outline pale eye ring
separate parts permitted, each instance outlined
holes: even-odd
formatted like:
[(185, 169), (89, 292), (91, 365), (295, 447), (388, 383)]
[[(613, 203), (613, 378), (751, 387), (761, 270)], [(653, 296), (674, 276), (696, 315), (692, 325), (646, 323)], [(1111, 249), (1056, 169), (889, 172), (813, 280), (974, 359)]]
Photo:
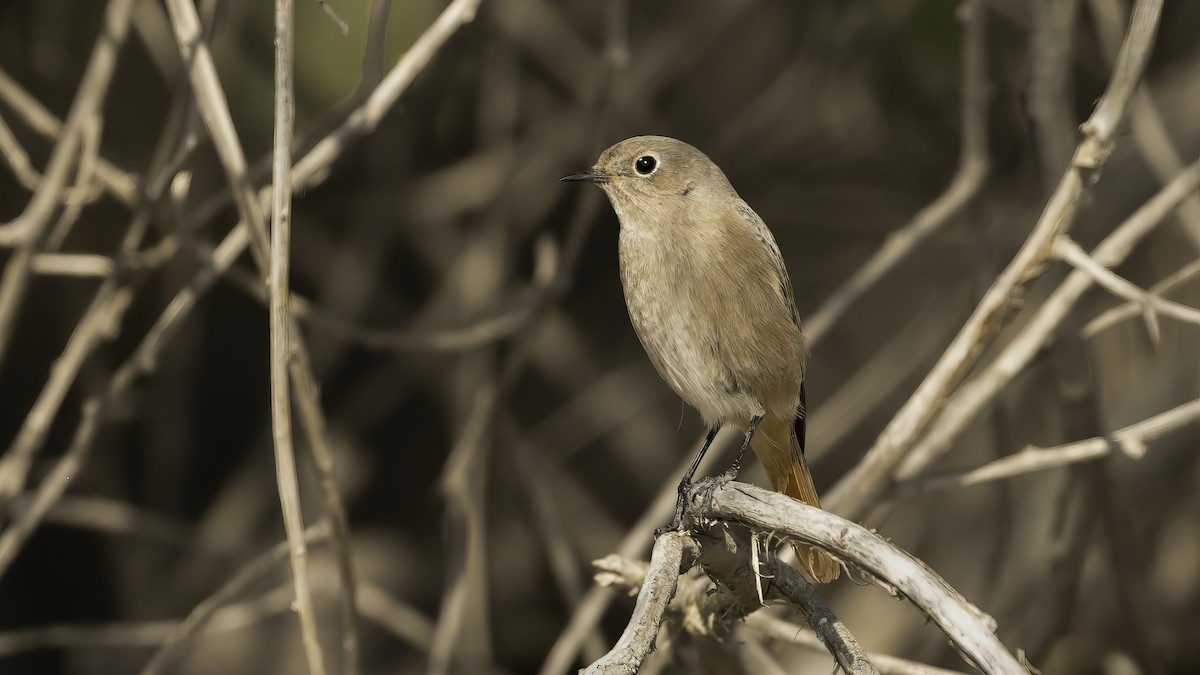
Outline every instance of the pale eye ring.
[(644, 176), (647, 176), (653, 173), (657, 169), (658, 163), (657, 159), (649, 154), (638, 158), (635, 162), (634, 168), (637, 173)]

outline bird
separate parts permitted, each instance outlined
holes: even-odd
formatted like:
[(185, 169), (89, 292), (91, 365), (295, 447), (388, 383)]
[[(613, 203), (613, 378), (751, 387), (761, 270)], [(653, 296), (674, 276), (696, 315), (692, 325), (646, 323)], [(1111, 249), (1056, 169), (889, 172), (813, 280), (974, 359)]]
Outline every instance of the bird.
[[(680, 485), (680, 499), (671, 528), (678, 528), (683, 511), (683, 497), (703, 456), (723, 426), (734, 426), (745, 434), (740, 453), (726, 476), (735, 478), (747, 446), (753, 449), (776, 491), (816, 507), (821, 505), (804, 453), (806, 422), (804, 379), (808, 354), (792, 285), (779, 248), (768, 226), (739, 195), (721, 169), (696, 147), (667, 136), (637, 136), (618, 142), (602, 152), (592, 169), (562, 177), (560, 181), (592, 183), (603, 189), (620, 223), (618, 251), (620, 276), (630, 321), (653, 366), (675, 393), (701, 415), (708, 428), (705, 440)], [(821, 548), (796, 544), (797, 558), (816, 582), (829, 582), (840, 576), (840, 563)]]

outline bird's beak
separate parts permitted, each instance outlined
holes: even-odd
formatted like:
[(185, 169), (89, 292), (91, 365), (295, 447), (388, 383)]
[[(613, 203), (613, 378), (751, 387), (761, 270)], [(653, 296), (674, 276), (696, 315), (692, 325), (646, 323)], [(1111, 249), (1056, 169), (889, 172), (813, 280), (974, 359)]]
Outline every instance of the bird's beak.
[(572, 174), (560, 178), (560, 182), (587, 182), (601, 184), (610, 182), (612, 176), (598, 171), (594, 168), (584, 172)]

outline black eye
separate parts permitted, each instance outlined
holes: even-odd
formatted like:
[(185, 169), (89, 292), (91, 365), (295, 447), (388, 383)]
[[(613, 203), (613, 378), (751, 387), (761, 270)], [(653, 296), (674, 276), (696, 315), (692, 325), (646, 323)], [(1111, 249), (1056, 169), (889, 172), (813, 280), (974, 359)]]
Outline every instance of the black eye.
[(654, 172), (657, 166), (657, 160), (651, 156), (642, 156), (635, 161), (635, 170), (642, 175), (648, 175)]

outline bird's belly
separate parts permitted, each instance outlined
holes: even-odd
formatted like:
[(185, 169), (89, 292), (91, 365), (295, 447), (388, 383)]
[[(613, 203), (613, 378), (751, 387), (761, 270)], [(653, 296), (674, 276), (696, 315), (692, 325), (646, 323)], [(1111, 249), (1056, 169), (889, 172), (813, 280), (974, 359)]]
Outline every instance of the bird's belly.
[(754, 378), (749, 373), (739, 373), (729, 357), (730, 350), (736, 351), (740, 347), (729, 343), (731, 337), (712, 317), (710, 312), (700, 311), (705, 301), (693, 286), (683, 283), (670, 283), (653, 275), (623, 274), (626, 299), (632, 324), (651, 361), (668, 385), (687, 403), (698, 410), (709, 424), (718, 422), (744, 424), (750, 417), (764, 413), (761, 393), (747, 386)]

